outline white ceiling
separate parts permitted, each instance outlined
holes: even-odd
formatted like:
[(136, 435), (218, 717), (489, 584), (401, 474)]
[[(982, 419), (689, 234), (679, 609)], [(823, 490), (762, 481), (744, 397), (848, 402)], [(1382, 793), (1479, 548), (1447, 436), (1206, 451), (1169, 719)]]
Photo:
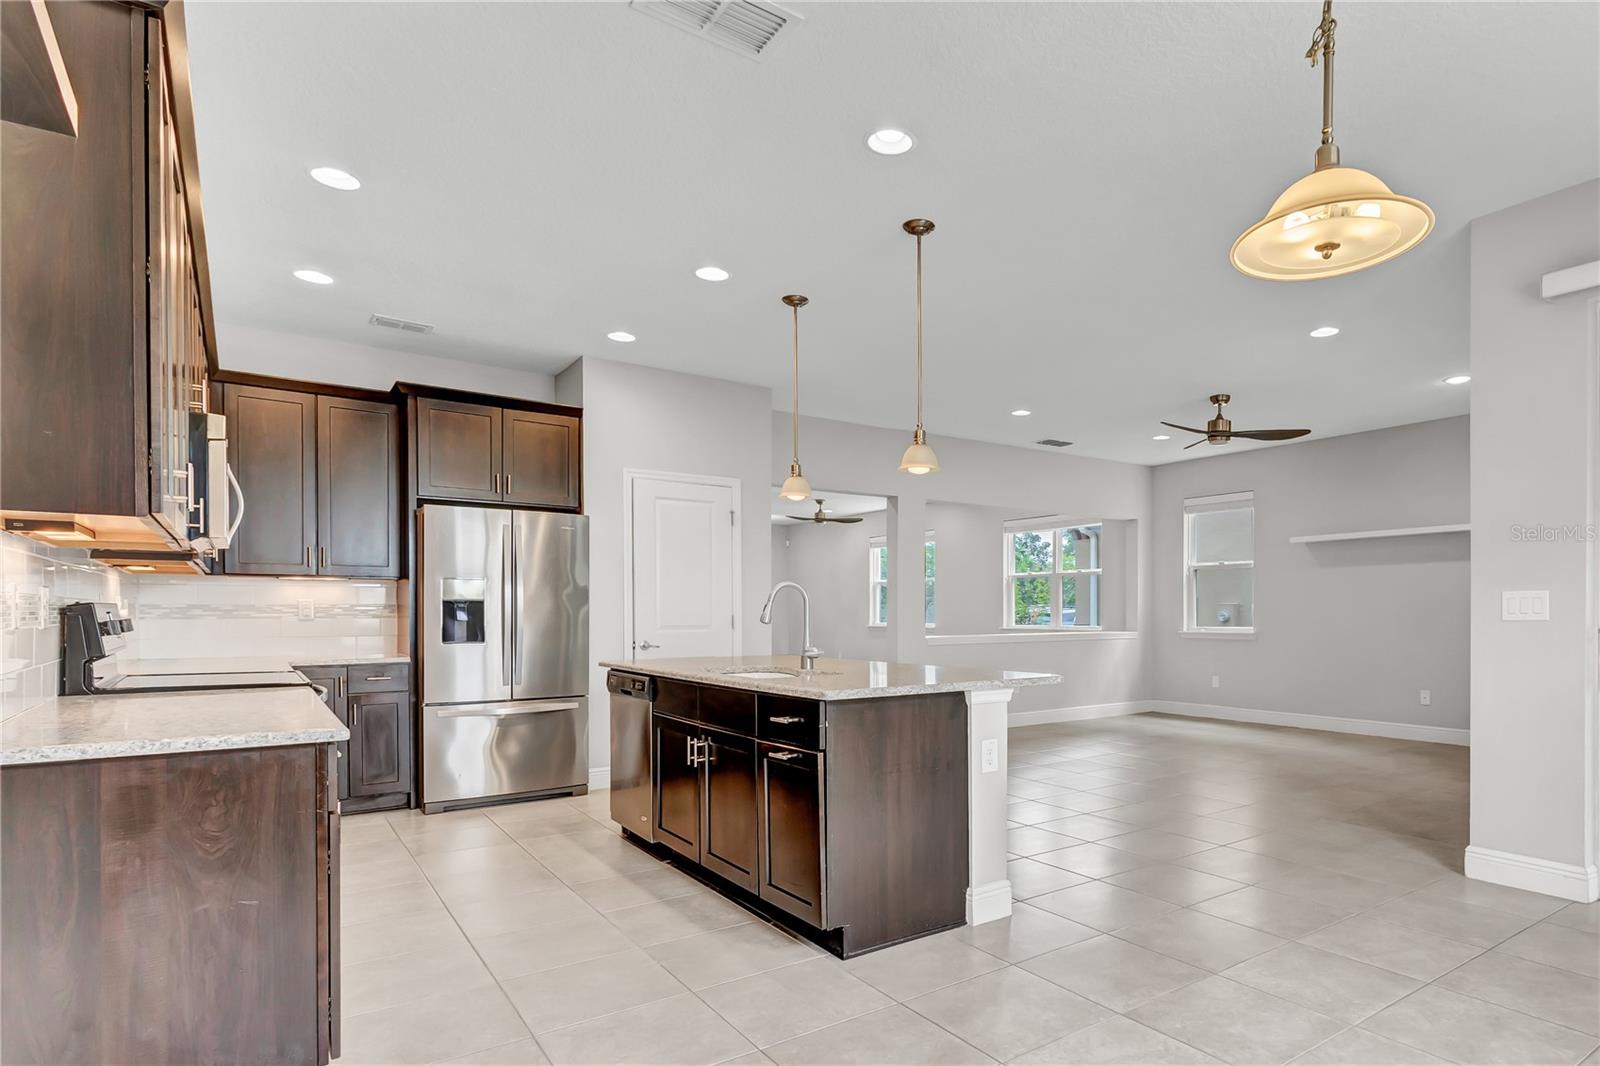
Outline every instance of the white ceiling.
[[(1018, 444), (1053, 435), (1077, 442), (1072, 452), (1147, 463), (1175, 460), (1184, 441), (1152, 442), (1159, 418), (1199, 424), (1208, 392), (1230, 391), (1238, 427), (1310, 426), (1321, 436), (1465, 413), (1468, 393), (1439, 379), (1467, 368), (1467, 225), (1472, 218), (1596, 176), (1600, 149), (1599, 6), (1585, 3), (1340, 3), (1336, 132), (1347, 164), (1374, 170), (1398, 192), (1427, 199), (1439, 216), (1436, 233), (1404, 258), (1351, 277), (1286, 285), (1243, 278), (1226, 261), (1231, 240), (1310, 164), (1319, 124), (1319, 79), (1303, 58), (1320, 5), (1303, 2), (1230, 4), (808, 4), (760, 62), (725, 51), (617, 3), (190, 3), (188, 13), (200, 152), (223, 363), (229, 322), (549, 372), (588, 354), (772, 386), (776, 408), (788, 409), (789, 327), (781, 293), (803, 291), (814, 301), (802, 314), (803, 406), (809, 415), (908, 429), (913, 417), (913, 244), (899, 223), (919, 214), (938, 223), (926, 246), (928, 433)], [(919, 148), (895, 159), (869, 154), (861, 137), (884, 124), (913, 130)], [(313, 184), (306, 169), (326, 163), (357, 173), (365, 187), (347, 195)], [(418, 338), (366, 325), (373, 311), (435, 323), (438, 332)], [(326, 270), (338, 283), (316, 288), (289, 277), (299, 266)], [(692, 277), (707, 262), (733, 272), (721, 285)], [(1344, 331), (1326, 342), (1305, 335), (1325, 322)], [(617, 328), (639, 335), (631, 346), (605, 340)]]
[(779, 496), (780, 486), (773, 486), (771, 490), (772, 501), (771, 512), (774, 524), (792, 524), (780, 521), (787, 516), (811, 519), (815, 513), (818, 499), (824, 501), (825, 513), (834, 517), (841, 517), (867, 514), (885, 510), (888, 502), (885, 497), (835, 492), (820, 488), (814, 489), (813, 497), (810, 501), (796, 502), (783, 499)]

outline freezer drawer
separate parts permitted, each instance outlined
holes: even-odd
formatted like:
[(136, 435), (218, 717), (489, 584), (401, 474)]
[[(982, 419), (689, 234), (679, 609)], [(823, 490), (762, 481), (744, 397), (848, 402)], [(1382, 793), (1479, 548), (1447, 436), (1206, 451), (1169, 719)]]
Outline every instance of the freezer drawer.
[(559, 699), (423, 706), (424, 765), (423, 800), (425, 810), (444, 804), (583, 787), (587, 786), (588, 704), (586, 696)]

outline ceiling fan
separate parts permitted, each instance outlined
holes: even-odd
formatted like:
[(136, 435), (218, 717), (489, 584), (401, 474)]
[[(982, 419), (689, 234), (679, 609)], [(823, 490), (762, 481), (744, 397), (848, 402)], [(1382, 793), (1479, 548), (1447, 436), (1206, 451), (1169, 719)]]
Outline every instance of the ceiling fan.
[(817, 509), (814, 515), (808, 518), (803, 516), (789, 515), (783, 516), (793, 521), (804, 522), (808, 521), (820, 524), (825, 523), (858, 523), (862, 521), (862, 516), (849, 516), (833, 517), (827, 514), (823, 506), (824, 500), (820, 498), (816, 498)]
[(1216, 416), (1206, 422), (1206, 429), (1197, 429), (1165, 421), (1160, 423), (1169, 427), (1203, 435), (1203, 439), (1194, 441), (1183, 450), (1205, 443), (1216, 445), (1228, 444), (1234, 438), (1268, 441), (1278, 441), (1298, 438), (1310, 434), (1310, 429), (1233, 430), (1231, 421), (1223, 417), (1222, 408), (1232, 400), (1230, 394), (1212, 394), (1207, 401), (1216, 406)]

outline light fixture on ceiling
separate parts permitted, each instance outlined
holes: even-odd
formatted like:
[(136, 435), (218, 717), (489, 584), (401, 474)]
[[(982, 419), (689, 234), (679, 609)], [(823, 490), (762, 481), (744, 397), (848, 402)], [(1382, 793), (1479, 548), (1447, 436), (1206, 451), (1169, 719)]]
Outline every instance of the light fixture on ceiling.
[(334, 279), (330, 276), (320, 271), (304, 268), (293, 271), (293, 276), (302, 281), (317, 285), (327, 285), (332, 284)]
[(893, 156), (904, 154), (915, 147), (915, 139), (907, 131), (891, 128), (883, 128), (870, 133), (866, 138), (866, 143), (870, 150), (880, 155)]
[(1329, 326), (1321, 326), (1311, 330), (1308, 336), (1318, 339), (1329, 338), (1338, 335), (1340, 331), (1339, 327)]
[(1471, 381), (1471, 375), (1459, 374), (1446, 377), (1442, 382), (1449, 385), (1460, 385), (1465, 384)]
[(695, 270), (695, 276), (702, 280), (712, 282), (719, 282), (727, 280), (730, 276), (729, 272), (717, 266), (707, 265)]
[(343, 170), (332, 167), (322, 166), (313, 168), (309, 172), (311, 177), (320, 184), (341, 191), (353, 191), (361, 188), (361, 182), (353, 175)]
[(940, 470), (935, 452), (927, 445), (923, 421), (923, 287), (922, 238), (935, 229), (934, 223), (925, 219), (911, 219), (903, 223), (902, 228), (916, 239), (916, 423), (912, 442), (903, 455), (899, 470), (916, 475), (924, 475)]
[(792, 424), (792, 455), (790, 471), (780, 490), (780, 496), (784, 499), (797, 502), (809, 499), (812, 493), (809, 483), (803, 475), (798, 455), (799, 439), (800, 398), (799, 389), (799, 339), (798, 310), (809, 302), (807, 296), (796, 294), (782, 296), (782, 302), (791, 308), (793, 319), (793, 373)]
[(625, 331), (614, 331), (607, 334), (607, 338), (613, 342), (622, 343), (633, 343), (636, 339), (635, 335)]
[(1013, 417), (1027, 417), (1032, 414), (1031, 410), (1025, 409), (1015, 409), (1010, 412)]
[(1170, 435), (1163, 434), (1152, 435), (1152, 441), (1166, 441), (1171, 439)]
[(1306, 55), (1313, 65), (1323, 63), (1323, 118), (1320, 145), (1314, 155), (1314, 172), (1290, 185), (1261, 220), (1249, 227), (1234, 243), (1230, 254), (1233, 265), (1246, 275), (1272, 280), (1304, 280), (1331, 277), (1364, 269), (1400, 255), (1423, 240), (1435, 225), (1433, 211), (1422, 201), (1396, 194), (1373, 173), (1342, 166), (1332, 132), (1332, 94), (1335, 21), (1331, 14), (1331, 0), (1324, 0), (1322, 17)]

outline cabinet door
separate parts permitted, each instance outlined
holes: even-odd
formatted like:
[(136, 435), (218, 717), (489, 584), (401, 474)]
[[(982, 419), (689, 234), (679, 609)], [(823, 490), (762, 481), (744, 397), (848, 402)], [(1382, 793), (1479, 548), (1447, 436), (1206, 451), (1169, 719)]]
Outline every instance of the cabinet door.
[(508, 409), (503, 412), (504, 497), (507, 501), (551, 508), (578, 508), (580, 501), (580, 424), (578, 419), (567, 416)]
[[(298, 670), (311, 682), (327, 690), (323, 701), (340, 721), (348, 727), (349, 721), (346, 699), (345, 668), (337, 667), (297, 666)], [(350, 762), (349, 741), (337, 742), (337, 797), (341, 800), (349, 799), (349, 768)]]
[(400, 577), (399, 426), (398, 409), (391, 404), (326, 396), (317, 396), (317, 561), (319, 574), (350, 577), (393, 578)]
[(244, 513), (236, 536), (226, 553), (226, 571), (233, 574), (304, 575), (315, 574), (314, 547), (316, 540), (316, 397), (310, 394), (248, 386), (228, 385), (224, 393), (230, 461), (244, 496)]
[(653, 720), (654, 738), (654, 781), (653, 814), (656, 840), (692, 860), (700, 861), (701, 777), (696, 757), (700, 732), (696, 726), (657, 715)]
[(825, 927), (823, 834), (824, 830), (823, 755), (763, 743), (759, 745), (760, 853), (758, 896), (819, 928)]
[(501, 408), (434, 399), (422, 398), (417, 401), (417, 490), (419, 495), (438, 498), (499, 501), (502, 497), (502, 413)]
[(350, 740), (349, 792), (351, 796), (376, 796), (408, 791), (411, 787), (412, 745), (408, 693), (361, 693), (348, 696)]
[(756, 891), (758, 879), (758, 834), (757, 757), (755, 741), (749, 737), (707, 729), (702, 735), (704, 804), (701, 830), (701, 863), (707, 869), (752, 892)]

